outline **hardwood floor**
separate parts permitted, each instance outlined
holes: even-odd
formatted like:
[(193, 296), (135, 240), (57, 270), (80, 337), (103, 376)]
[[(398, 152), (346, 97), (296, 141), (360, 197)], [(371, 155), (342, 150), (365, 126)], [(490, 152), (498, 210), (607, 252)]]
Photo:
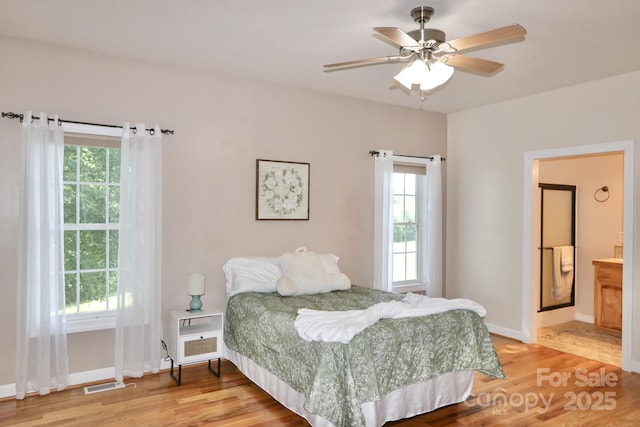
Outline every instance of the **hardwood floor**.
[[(465, 402), (412, 418), (388, 423), (387, 426), (524, 426), (529, 425), (570, 426), (637, 426), (640, 421), (640, 375), (623, 372), (617, 367), (536, 345), (527, 345), (495, 335), (494, 342), (506, 374), (504, 381), (477, 374), (472, 396)], [(305, 420), (289, 411), (248, 380), (229, 361), (223, 361), (219, 379), (209, 373), (205, 364), (183, 368), (182, 385), (178, 387), (166, 372), (125, 381), (130, 385), (122, 389), (87, 395), (78, 387), (44, 396), (34, 396), (21, 401), (9, 399), (0, 402), (0, 426), (151, 426), (308, 426)]]
[(553, 348), (568, 353), (589, 358), (620, 367), (622, 363), (621, 338), (621, 331), (614, 330), (598, 327), (593, 324), (577, 321), (572, 321), (538, 329), (538, 336), (537, 343), (543, 346)]

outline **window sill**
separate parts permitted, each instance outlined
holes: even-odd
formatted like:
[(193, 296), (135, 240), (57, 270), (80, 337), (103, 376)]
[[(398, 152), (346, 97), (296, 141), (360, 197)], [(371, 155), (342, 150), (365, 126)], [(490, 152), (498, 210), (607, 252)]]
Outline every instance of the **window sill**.
[(71, 320), (67, 319), (67, 334), (86, 332), (109, 329), (115, 329), (116, 323), (116, 316), (106, 316), (104, 317), (80, 318)]
[(402, 294), (411, 292), (415, 293), (420, 292), (425, 292), (426, 288), (425, 284), (423, 283), (410, 283), (412, 284), (394, 285), (393, 288), (393, 292)]

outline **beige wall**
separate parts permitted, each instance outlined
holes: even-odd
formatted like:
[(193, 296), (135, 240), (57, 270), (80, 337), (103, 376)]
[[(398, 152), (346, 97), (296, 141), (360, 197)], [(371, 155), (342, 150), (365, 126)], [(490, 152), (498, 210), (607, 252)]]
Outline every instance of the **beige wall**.
[[(613, 257), (613, 248), (618, 243), (618, 234), (623, 231), (623, 163), (624, 157), (622, 153), (613, 154), (544, 160), (539, 161), (539, 182), (576, 186), (576, 213), (577, 227), (576, 234), (575, 319), (594, 322), (594, 269), (592, 263), (593, 259)], [(597, 202), (594, 198), (595, 191), (603, 186), (609, 187), (609, 199), (604, 203)], [(552, 312), (543, 312), (537, 317), (541, 318)], [(541, 326), (552, 324), (541, 319)]]
[[(175, 135), (164, 138), (163, 308), (180, 308), (187, 305), (186, 278), (189, 272), (204, 272), (207, 276), (207, 292), (203, 299), (205, 307), (225, 303), (224, 278), (221, 267), (228, 258), (241, 255), (277, 255), (302, 245), (317, 251), (332, 251), (341, 257), (340, 266), (355, 284), (369, 285), (372, 279), (373, 205), (373, 162), (367, 151), (384, 147), (402, 154), (419, 155), (446, 154), (446, 115), (408, 109), (194, 71), (115, 58), (0, 37), (0, 96), (2, 111), (58, 113), (66, 119), (113, 124), (142, 121), (175, 130)], [(0, 200), (0, 263), (2, 294), (0, 301), (0, 342), (4, 343), (0, 357), (0, 385), (14, 383), (16, 299), (19, 157), (19, 122), (3, 119), (0, 123)], [(310, 221), (255, 221), (255, 170), (257, 158), (310, 163)], [(70, 369), (73, 373), (113, 366), (112, 330), (71, 335), (69, 342)]]
[[(447, 256), (447, 297), (462, 296), (475, 299), (487, 307), (489, 324), (518, 333), (522, 332), (523, 208), (524, 152), (640, 139), (640, 72), (620, 76), (448, 115)], [(636, 369), (640, 360), (640, 328), (633, 330), (634, 343), (632, 360)], [(635, 203), (636, 209), (635, 248), (640, 240), (637, 210), (640, 205), (640, 189), (636, 186)], [(633, 284), (633, 306), (638, 307), (640, 303), (640, 279)], [(635, 252), (633, 277), (640, 277), (640, 252)], [(640, 154), (635, 149), (635, 182), (640, 172)], [(633, 313), (633, 324), (640, 324), (640, 309)]]

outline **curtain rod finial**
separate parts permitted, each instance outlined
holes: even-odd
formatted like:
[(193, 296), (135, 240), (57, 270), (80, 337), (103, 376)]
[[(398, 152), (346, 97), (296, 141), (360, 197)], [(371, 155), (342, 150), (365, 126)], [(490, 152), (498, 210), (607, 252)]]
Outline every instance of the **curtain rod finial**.
[(1, 115), (2, 118), (16, 119), (17, 118), (21, 120), (19, 121), (22, 121), (24, 116), (23, 114), (19, 114), (11, 112), (2, 112)]

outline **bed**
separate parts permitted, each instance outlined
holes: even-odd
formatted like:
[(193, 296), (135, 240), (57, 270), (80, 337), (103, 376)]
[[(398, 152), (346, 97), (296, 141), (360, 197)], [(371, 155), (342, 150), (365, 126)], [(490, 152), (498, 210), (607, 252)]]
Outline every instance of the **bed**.
[[(314, 426), (380, 426), (386, 422), (412, 416), (465, 400), (471, 391), (475, 371), (494, 377), (505, 377), (483, 319), (474, 311), (457, 309), (426, 316), (379, 320), (346, 342), (308, 341), (302, 338), (295, 325), (300, 309), (335, 311), (363, 310), (380, 303), (403, 300), (402, 295), (351, 285), (336, 290), (282, 296), (271, 284), (284, 276), (280, 258), (235, 258), (225, 265), (228, 297), (224, 328), (225, 357), (233, 363), (249, 378), (289, 409), (305, 418)], [(323, 264), (325, 269), (335, 275), (337, 258), (327, 254), (329, 262)], [(249, 285), (239, 278), (250, 275)], [(239, 269), (238, 264), (248, 260), (248, 264)]]

